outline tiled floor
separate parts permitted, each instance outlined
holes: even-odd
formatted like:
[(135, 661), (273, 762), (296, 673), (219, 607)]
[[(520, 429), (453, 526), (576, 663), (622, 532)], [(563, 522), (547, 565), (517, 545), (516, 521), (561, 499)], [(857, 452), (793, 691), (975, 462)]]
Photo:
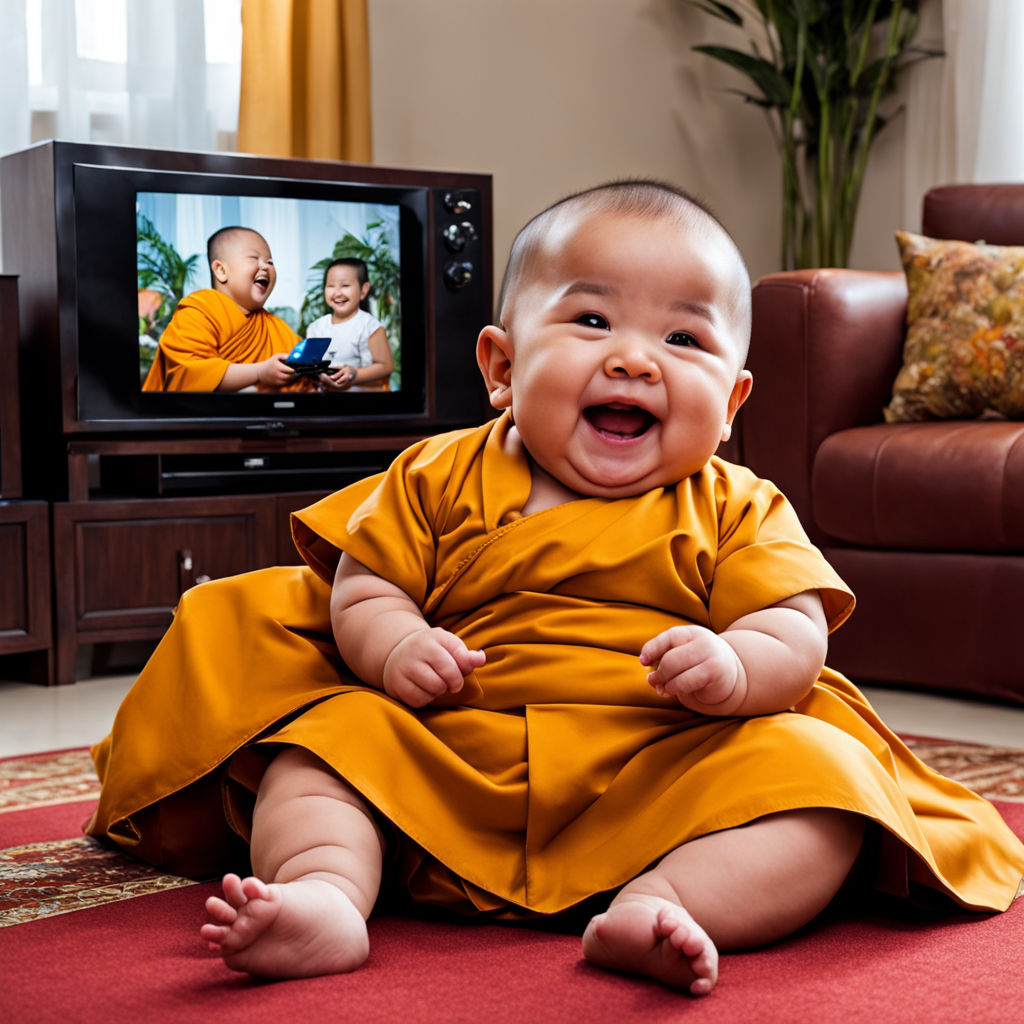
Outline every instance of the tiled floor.
[[(121, 699), (134, 681), (132, 674), (83, 679), (74, 685), (50, 688), (15, 682), (0, 682), (0, 757), (90, 745), (107, 734)], [(864, 691), (889, 726), (900, 732), (1024, 749), (1024, 706), (1019, 708), (892, 690), (872, 688)]]

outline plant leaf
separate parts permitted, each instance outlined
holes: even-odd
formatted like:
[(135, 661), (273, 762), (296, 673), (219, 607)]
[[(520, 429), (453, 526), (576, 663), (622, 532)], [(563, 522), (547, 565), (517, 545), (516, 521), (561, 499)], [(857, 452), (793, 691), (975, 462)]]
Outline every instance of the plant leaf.
[(716, 0), (687, 0), (691, 5), (713, 16), (739, 27), (743, 27), (743, 18), (735, 9)]
[(777, 67), (767, 60), (742, 51), (731, 48), (711, 45), (694, 46), (695, 50), (713, 58), (745, 74), (761, 92), (768, 104), (775, 106), (787, 106), (789, 101), (789, 85)]

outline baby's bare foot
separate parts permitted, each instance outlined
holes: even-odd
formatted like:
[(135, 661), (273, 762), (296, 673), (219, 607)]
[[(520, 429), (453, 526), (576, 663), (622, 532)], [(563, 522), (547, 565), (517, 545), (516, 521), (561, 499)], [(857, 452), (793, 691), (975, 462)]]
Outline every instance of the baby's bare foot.
[(253, 877), (242, 879), (230, 873), (223, 880), (224, 898), (210, 897), (205, 905), (212, 922), (203, 925), (200, 933), (212, 949), (220, 954), (229, 968), (263, 977), (307, 977), (355, 970), (367, 959), (369, 949), (366, 925), (360, 913), (343, 893), (327, 881), (316, 879), (299, 880), (283, 884), (267, 884)]
[(707, 995), (717, 981), (718, 957), (717, 949), (707, 935), (684, 909), (659, 897), (638, 897), (615, 904), (606, 912), (593, 918), (583, 935), (583, 953), (587, 960), (599, 966), (628, 973), (647, 975), (671, 987), (684, 989), (693, 995)]

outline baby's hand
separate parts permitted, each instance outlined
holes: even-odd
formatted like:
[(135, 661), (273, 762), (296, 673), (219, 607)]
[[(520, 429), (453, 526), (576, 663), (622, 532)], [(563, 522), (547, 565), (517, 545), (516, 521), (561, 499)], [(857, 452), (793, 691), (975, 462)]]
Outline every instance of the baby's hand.
[(282, 387), (294, 381), (295, 377), (293, 372), (286, 362), (287, 354), (279, 353), (267, 359), (256, 364), (257, 382), (266, 386), (277, 387)]
[(486, 662), (484, 651), (468, 649), (461, 639), (447, 631), (437, 627), (416, 631), (403, 638), (392, 650), (385, 663), (383, 673), (383, 689), (389, 695), (412, 707), (422, 707), (443, 694), (461, 692), (465, 676)]
[(732, 647), (715, 632), (702, 626), (673, 626), (646, 643), (640, 652), (640, 662), (646, 666), (655, 666), (646, 679), (661, 696), (672, 696), (688, 709), (704, 713), (715, 713), (714, 707), (732, 698), (744, 674), (740, 659)]
[(339, 367), (332, 368), (326, 373), (320, 374), (320, 382), (329, 390), (347, 390), (355, 383), (356, 369), (347, 363)]

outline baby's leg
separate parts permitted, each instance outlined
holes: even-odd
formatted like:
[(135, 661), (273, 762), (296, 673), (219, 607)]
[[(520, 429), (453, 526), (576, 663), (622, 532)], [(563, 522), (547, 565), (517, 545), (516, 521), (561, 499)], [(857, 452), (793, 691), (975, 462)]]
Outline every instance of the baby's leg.
[(808, 923), (828, 905), (848, 876), (862, 845), (864, 824), (858, 816), (823, 808), (773, 814), (745, 826), (702, 836), (672, 851), (656, 867), (622, 888), (606, 912), (592, 919), (583, 938), (584, 956), (598, 966), (645, 975), (700, 996), (711, 991), (717, 979), (718, 951), (750, 948), (782, 938)]
[(242, 880), (229, 874), (223, 882), (224, 898), (212, 897), (206, 903), (211, 922), (202, 927), (201, 934), (232, 969), (267, 977), (302, 977), (348, 971), (362, 965), (368, 954), (367, 918), (375, 902), (380, 883), (384, 842), (363, 800), (322, 761), (301, 748), (288, 747), (271, 762), (259, 786), (253, 822), (251, 854), (255, 877)]

